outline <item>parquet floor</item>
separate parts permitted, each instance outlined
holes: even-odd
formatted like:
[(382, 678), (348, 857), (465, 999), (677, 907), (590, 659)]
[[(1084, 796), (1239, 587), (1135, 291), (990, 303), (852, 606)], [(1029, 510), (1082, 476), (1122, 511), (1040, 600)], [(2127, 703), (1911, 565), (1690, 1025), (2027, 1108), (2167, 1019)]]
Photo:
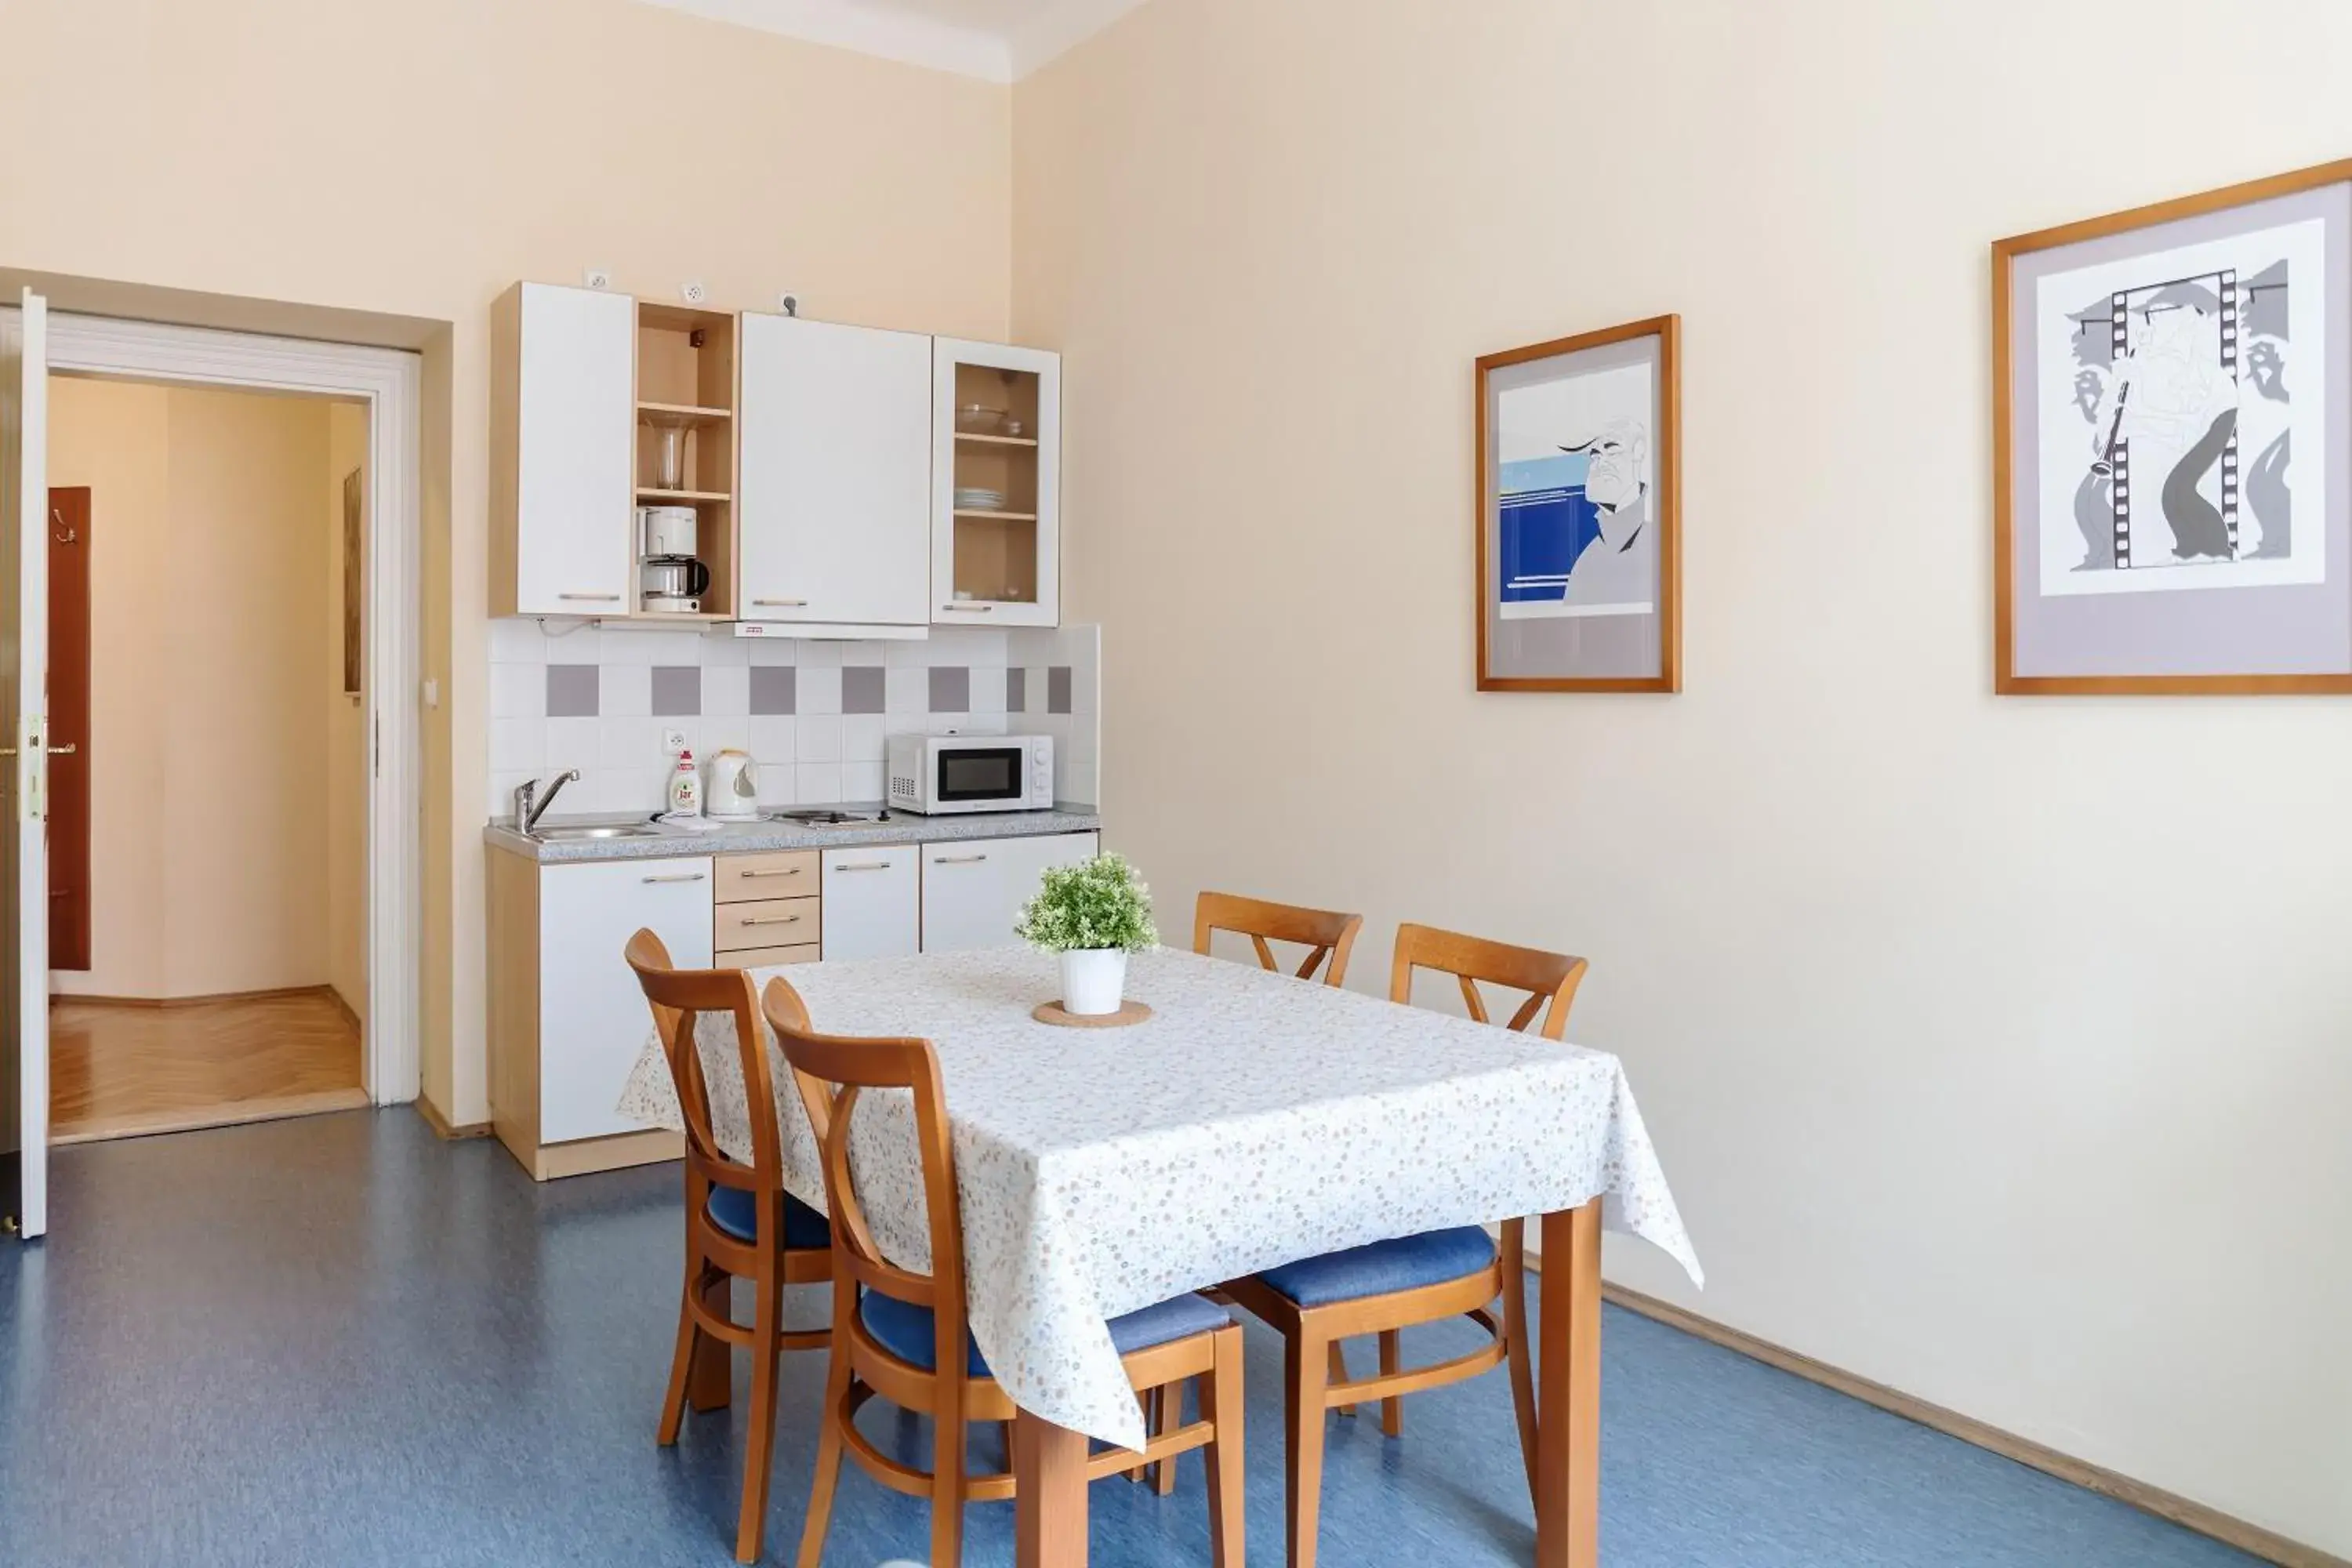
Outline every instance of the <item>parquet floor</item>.
[(164, 1007), (57, 999), (51, 1007), (51, 1142), (59, 1144), (237, 1123), (365, 1106), (359, 1031), (329, 990), (220, 999)]

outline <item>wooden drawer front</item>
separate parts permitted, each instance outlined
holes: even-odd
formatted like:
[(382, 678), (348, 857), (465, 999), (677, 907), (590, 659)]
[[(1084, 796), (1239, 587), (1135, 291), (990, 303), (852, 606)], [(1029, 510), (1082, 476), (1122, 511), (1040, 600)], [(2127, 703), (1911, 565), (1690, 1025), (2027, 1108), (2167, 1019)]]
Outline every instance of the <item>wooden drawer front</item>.
[(819, 940), (819, 899), (811, 897), (719, 905), (714, 911), (714, 951), (730, 954), (751, 950), (814, 944)]
[(820, 945), (813, 942), (808, 944), (728, 951), (717, 955), (726, 967), (751, 970), (819, 962)]
[(717, 857), (715, 901), (719, 904), (816, 896), (819, 891), (819, 851), (808, 850)]

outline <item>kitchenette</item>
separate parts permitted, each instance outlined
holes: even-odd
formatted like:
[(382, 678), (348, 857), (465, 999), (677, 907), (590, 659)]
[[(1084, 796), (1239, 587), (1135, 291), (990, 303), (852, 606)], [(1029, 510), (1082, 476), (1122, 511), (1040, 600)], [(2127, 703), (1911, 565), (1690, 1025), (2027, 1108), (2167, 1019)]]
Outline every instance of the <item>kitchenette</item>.
[(677, 1157), (678, 1134), (646, 1129), (614, 1109), (651, 1023), (621, 949), (636, 931), (654, 931), (678, 966), (753, 968), (1006, 945), (1043, 872), (1098, 853), (1100, 628), (1059, 623), (1059, 361), (1038, 351), (524, 282), (494, 308), (491, 702), (486, 842), (490, 1128), (520, 1164), (540, 1181)]

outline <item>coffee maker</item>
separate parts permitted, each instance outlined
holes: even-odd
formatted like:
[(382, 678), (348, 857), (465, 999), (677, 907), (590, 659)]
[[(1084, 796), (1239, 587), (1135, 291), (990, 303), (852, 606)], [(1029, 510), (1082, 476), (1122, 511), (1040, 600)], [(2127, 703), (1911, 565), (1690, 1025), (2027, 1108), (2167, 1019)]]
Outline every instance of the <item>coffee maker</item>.
[(640, 533), (640, 605), (646, 612), (695, 614), (701, 611), (701, 595), (709, 588), (710, 572), (697, 557), (698, 517), (694, 507), (679, 505), (642, 506), (637, 512)]

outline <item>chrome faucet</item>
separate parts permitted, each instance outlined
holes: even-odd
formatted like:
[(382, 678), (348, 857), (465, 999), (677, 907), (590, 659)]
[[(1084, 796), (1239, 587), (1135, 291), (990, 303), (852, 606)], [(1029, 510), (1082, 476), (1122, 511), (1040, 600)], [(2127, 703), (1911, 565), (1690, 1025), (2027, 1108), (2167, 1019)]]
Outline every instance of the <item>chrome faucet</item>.
[(543, 797), (538, 795), (539, 785), (537, 780), (526, 780), (516, 791), (517, 813), (522, 833), (528, 836), (533, 833), (539, 821), (552, 804), (566, 784), (579, 781), (581, 774), (577, 769), (571, 769), (557, 776), (549, 786)]

